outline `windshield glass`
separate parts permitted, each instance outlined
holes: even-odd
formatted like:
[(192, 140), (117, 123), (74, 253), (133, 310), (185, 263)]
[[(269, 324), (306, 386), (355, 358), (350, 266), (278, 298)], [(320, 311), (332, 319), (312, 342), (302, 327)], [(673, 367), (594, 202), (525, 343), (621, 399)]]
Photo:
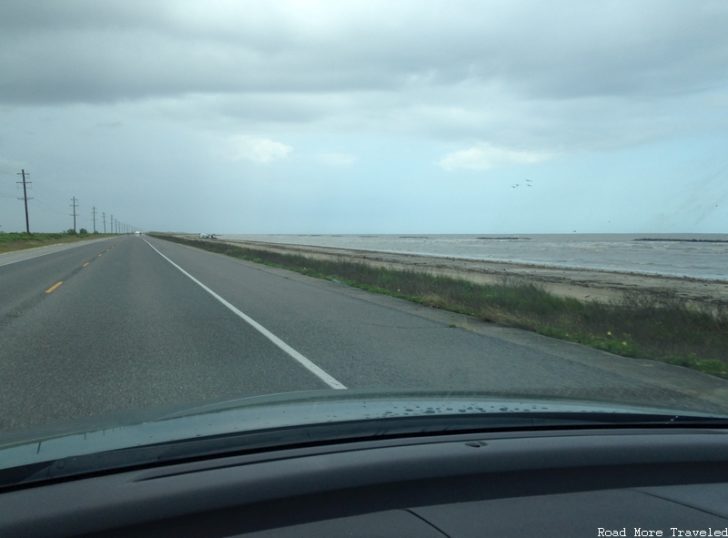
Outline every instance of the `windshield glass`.
[(714, 417), (728, 415), (728, 3), (719, 1), (300, 1), (10, 2), (0, 3), (0, 406), (0, 449), (63, 436), (84, 442), (83, 453), (114, 448), (89, 432), (123, 428), (127, 443), (195, 436), (203, 423), (212, 431), (431, 414), (601, 411)]

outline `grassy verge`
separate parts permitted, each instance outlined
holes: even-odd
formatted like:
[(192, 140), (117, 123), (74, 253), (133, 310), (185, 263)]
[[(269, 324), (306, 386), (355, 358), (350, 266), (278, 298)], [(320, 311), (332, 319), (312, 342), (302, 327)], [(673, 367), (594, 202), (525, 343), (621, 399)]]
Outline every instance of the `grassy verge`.
[(31, 234), (10, 232), (12, 233), (0, 233), (0, 253), (30, 248), (52, 244), (77, 241), (87, 239), (104, 237), (104, 234), (80, 234), (58, 233), (33, 233)]
[(691, 368), (728, 379), (728, 312), (724, 311), (715, 316), (690, 309), (677, 297), (656, 297), (645, 293), (634, 295), (623, 303), (608, 304), (589, 302), (555, 296), (534, 285), (511, 284), (505, 281), (500, 285), (484, 285), (447, 277), (441, 277), (410, 271), (383, 269), (356, 262), (320, 260), (292, 254), (284, 254), (208, 241), (201, 241), (158, 234), (158, 237), (255, 262), (291, 270), (318, 278), (335, 279), (355, 287), (473, 316), (483, 320), (534, 331), (546, 335), (583, 344), (624, 356), (654, 359)]

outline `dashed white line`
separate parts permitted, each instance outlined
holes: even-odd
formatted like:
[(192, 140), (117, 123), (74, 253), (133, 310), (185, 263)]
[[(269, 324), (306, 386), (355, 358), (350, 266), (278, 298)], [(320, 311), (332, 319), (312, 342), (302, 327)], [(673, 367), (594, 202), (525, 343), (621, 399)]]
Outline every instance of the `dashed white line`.
[(190, 279), (227, 308), (259, 332), (280, 349), (291, 357), (333, 389), (343, 390), (347, 387), (322, 369), (302, 354), (293, 348), (281, 339), (259, 323), (233, 305), (197, 279), (161, 252), (144, 238), (144, 240), (147, 244), (164, 259)]

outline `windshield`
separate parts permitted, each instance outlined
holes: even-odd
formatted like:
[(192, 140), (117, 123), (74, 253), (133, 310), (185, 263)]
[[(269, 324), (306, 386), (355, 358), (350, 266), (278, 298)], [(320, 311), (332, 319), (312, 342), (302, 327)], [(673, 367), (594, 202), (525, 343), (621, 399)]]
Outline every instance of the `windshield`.
[(124, 428), (126, 443), (278, 426), (408, 416), (510, 413), (603, 412), (702, 417), (728, 416), (728, 3), (717, 1), (568, 2), (488, 1), (113, 1), (1, 2), (0, 14), (0, 450), (67, 436), (86, 453), (114, 448), (94, 432)]

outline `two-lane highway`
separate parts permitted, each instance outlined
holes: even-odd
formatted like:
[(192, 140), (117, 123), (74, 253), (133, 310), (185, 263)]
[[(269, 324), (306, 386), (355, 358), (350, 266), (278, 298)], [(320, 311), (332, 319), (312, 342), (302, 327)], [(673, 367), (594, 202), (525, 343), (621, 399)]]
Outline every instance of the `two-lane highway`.
[(50, 294), (60, 287), (63, 281), (82, 269), (84, 263), (89, 263), (97, 256), (101, 256), (112, 244), (111, 240), (94, 241), (49, 246), (0, 254), (0, 323), (9, 317), (17, 316), (43, 297), (38, 291), (38, 286), (45, 286), (43, 290)]
[(494, 327), (387, 297), (373, 295), (341, 285), (254, 264), (152, 238), (129, 236), (85, 245), (0, 266), (0, 433), (84, 419), (108, 420), (144, 410), (191, 406), (261, 394), (317, 389), (468, 390), (515, 395), (533, 394), (644, 403), (707, 410), (727, 410), (728, 382), (651, 361), (634, 361), (519, 331)]
[[(1, 428), (9, 429), (123, 411), (232, 398), (244, 395), (302, 389), (318, 389), (327, 387), (314, 376), (306, 376), (296, 364), (247, 324), (242, 322), (158, 254), (141, 238), (129, 237), (64, 253), (58, 263), (58, 270), (52, 278), (48, 270), (49, 256), (0, 268), (3, 285), (3, 303), (7, 294), (11, 303), (23, 305), (3, 318), (1, 327), (0, 378), (6, 381), (7, 390), (0, 392)], [(49, 294), (47, 284), (62, 281), (62, 285)], [(13, 288), (5, 288), (5, 281), (17, 283)], [(43, 259), (43, 270), (34, 268)], [(34, 291), (30, 292), (32, 280), (37, 283)]]

